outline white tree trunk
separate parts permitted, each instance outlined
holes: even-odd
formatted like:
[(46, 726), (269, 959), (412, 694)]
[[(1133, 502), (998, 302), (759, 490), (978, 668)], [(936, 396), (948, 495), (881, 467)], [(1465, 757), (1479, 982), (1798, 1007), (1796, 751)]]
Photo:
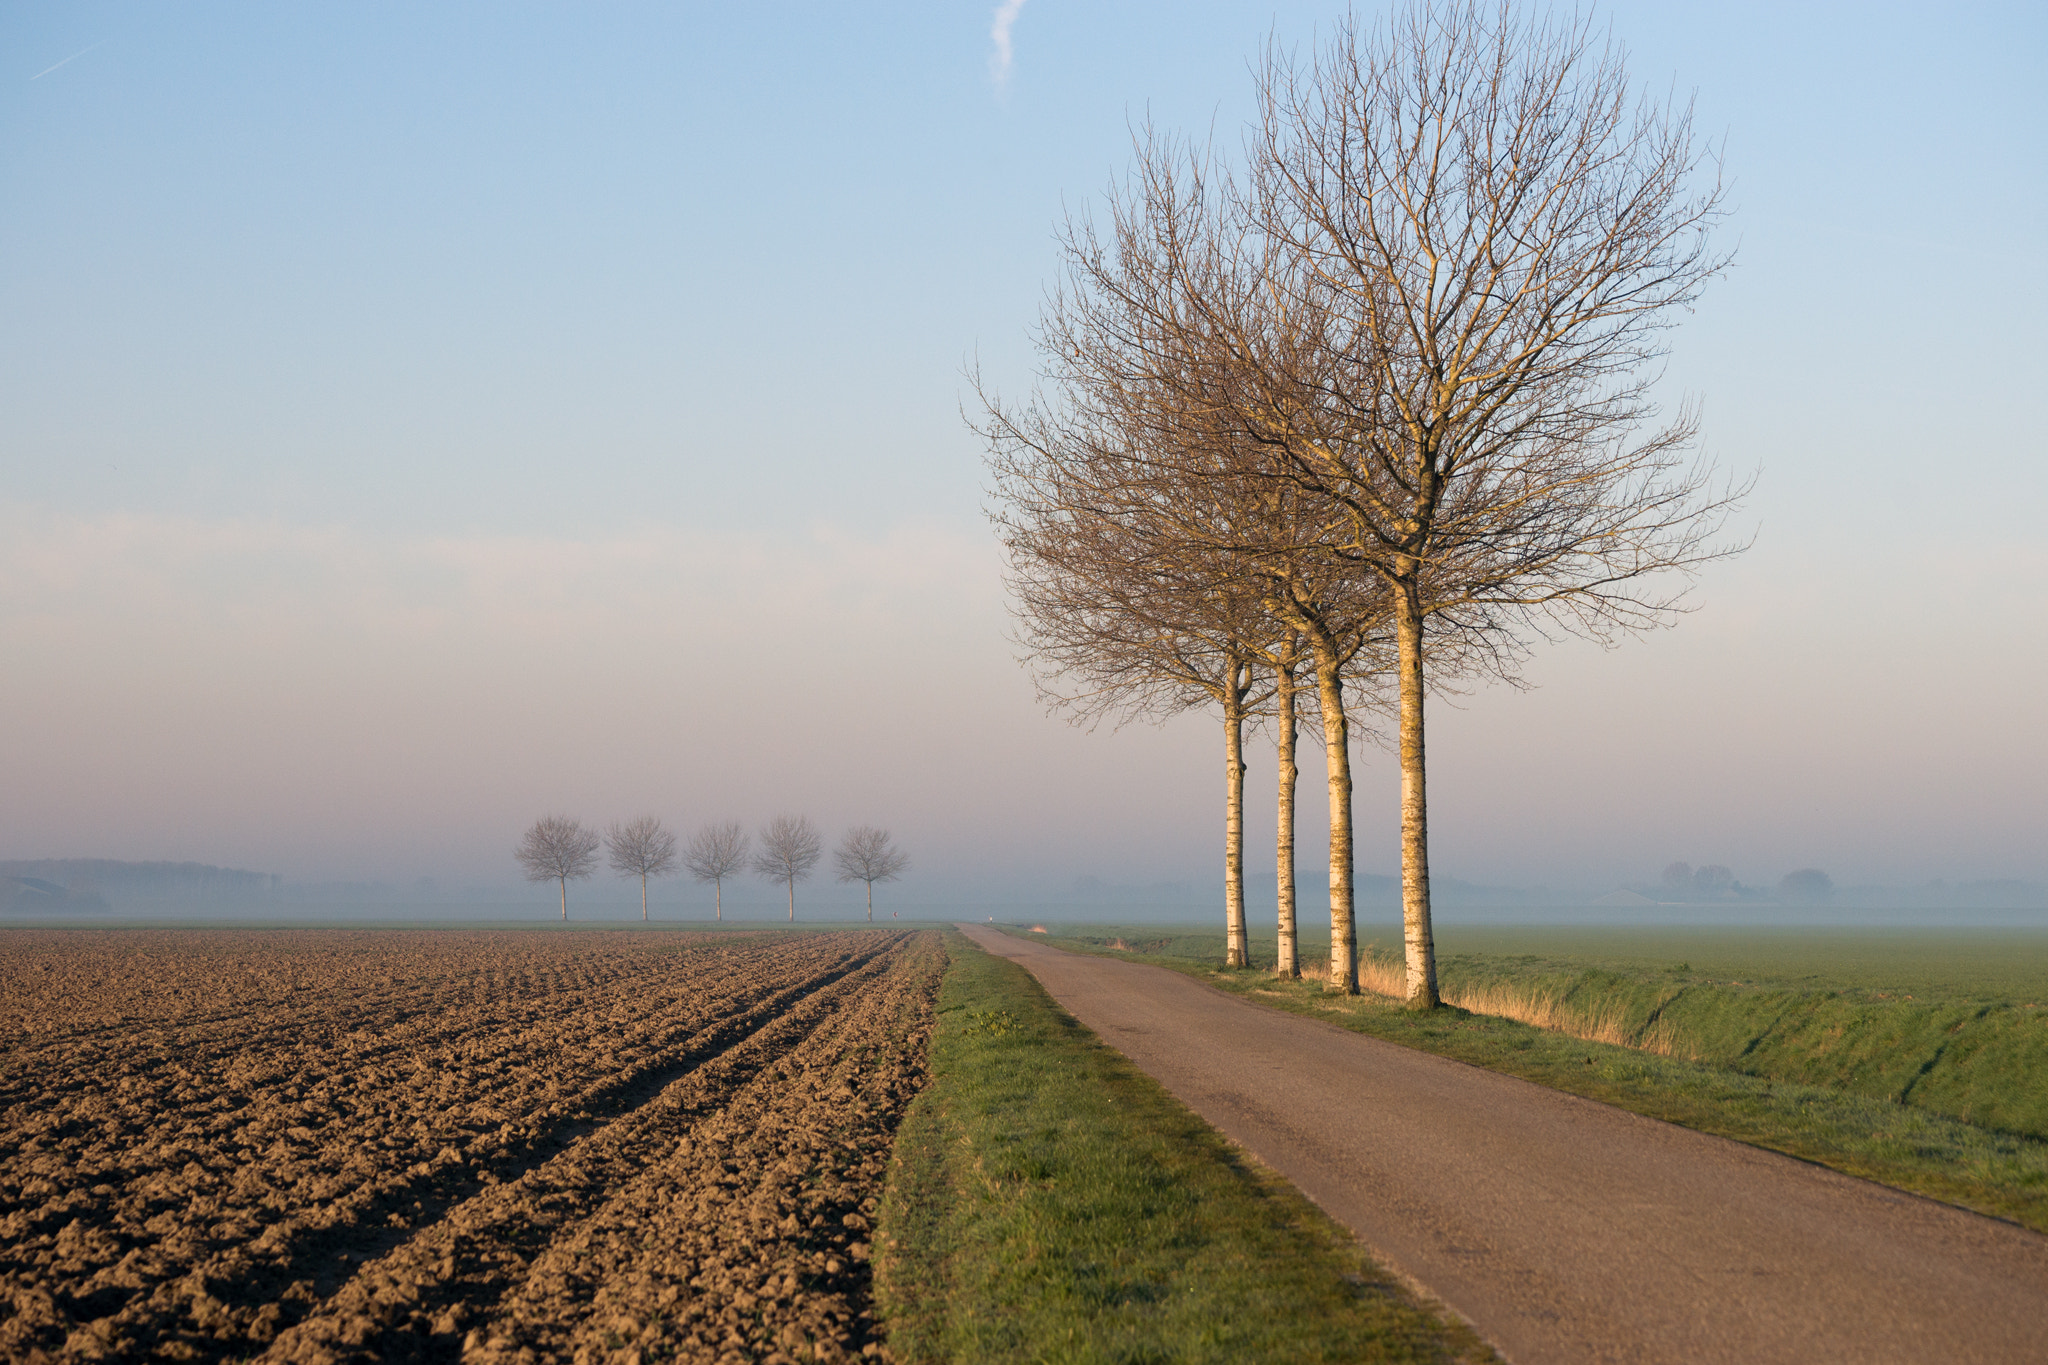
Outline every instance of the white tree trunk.
[(788, 917), (792, 924), (794, 920), (794, 880), (792, 876), (788, 881), (789, 908)]
[(722, 878), (717, 878), (715, 882), (715, 920), (722, 923)]
[(1249, 966), (1249, 959), (1243, 876), (1243, 741), (1245, 676), (1249, 670), (1244, 665), (1233, 665), (1225, 682), (1228, 692), (1224, 702), (1227, 792), (1226, 805), (1226, 967), (1241, 968)]
[(1278, 768), (1278, 822), (1276, 843), (1278, 951), (1275, 974), (1286, 979), (1299, 979), (1295, 869), (1295, 801), (1298, 772), (1297, 760), (1296, 677), (1293, 665), (1276, 669), (1276, 697)]
[(647, 879), (644, 873), (641, 878), (642, 883), (643, 905), (643, 922), (648, 922)]
[(1358, 994), (1357, 953), (1353, 875), (1352, 784), (1348, 752), (1348, 719), (1344, 709), (1341, 678), (1334, 640), (1319, 632), (1310, 632), (1316, 658), (1316, 682), (1325, 742), (1329, 798), (1329, 874), (1331, 930), (1330, 988), (1348, 994)]
[(1424, 710), (1423, 619), (1419, 587), (1412, 579), (1398, 585), (1395, 595), (1399, 679), (1399, 754), (1401, 782), (1403, 909), (1407, 1002), (1412, 1009), (1433, 1009), (1440, 1004), (1435, 967), (1428, 862)]
[(869, 923), (873, 923), (872, 902), (872, 890), (873, 882), (871, 880), (866, 883), (867, 901), (867, 911), (866, 918)]
[(567, 922), (566, 887), (566, 876), (559, 878), (561, 889), (561, 916), (563, 921)]

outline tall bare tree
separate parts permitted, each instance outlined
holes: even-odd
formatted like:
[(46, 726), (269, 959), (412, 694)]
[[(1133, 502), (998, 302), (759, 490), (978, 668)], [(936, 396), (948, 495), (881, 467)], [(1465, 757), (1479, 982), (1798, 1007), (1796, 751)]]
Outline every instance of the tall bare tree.
[[(1559, 19), (1481, 0), (1409, 0), (1375, 28), (1346, 20), (1305, 66), (1270, 52), (1261, 73), (1250, 212), (1283, 268), (1266, 273), (1297, 331), (1284, 352), (1245, 332), (1234, 336), (1237, 366), (1251, 378), (1246, 415), (1285, 461), (1280, 475), (1343, 509), (1342, 552), (1391, 593), (1397, 650), (1405, 940), (1411, 1005), (1438, 1004), (1429, 888), (1424, 720), (1427, 640), (1434, 627), (1476, 608), (1605, 638), (1669, 621), (1682, 595), (1660, 577), (1732, 551), (1712, 542), (1737, 490), (1715, 487), (1712, 470), (1689, 455), (1698, 422), (1689, 408), (1661, 426), (1650, 393), (1667, 330), (1728, 261), (1708, 241), (1722, 210), (1719, 181), (1700, 179), (1711, 157), (1694, 142), (1690, 112), (1633, 95), (1619, 49), (1597, 42), (1590, 17)], [(1301, 404), (1301, 357), (1318, 380), (1314, 404)]]
[(647, 815), (624, 824), (613, 823), (608, 830), (605, 838), (611, 869), (620, 876), (638, 876), (642, 890), (643, 922), (648, 920), (647, 882), (649, 878), (664, 875), (673, 870), (678, 856), (677, 838), (655, 816)]
[[(1036, 541), (1079, 541), (1098, 568), (1067, 592), (1115, 601), (1123, 577), (1177, 575), (1175, 622), (1200, 621), (1202, 630), (1290, 686), (1306, 645), (1314, 666), (1330, 785), (1331, 980), (1344, 989), (1357, 989), (1347, 681), (1374, 683), (1386, 672), (1392, 645), (1385, 591), (1332, 558), (1323, 540), (1337, 510), (1307, 492), (1246, 475), (1269, 457), (1261, 437), (1234, 414), (1231, 357), (1185, 296), (1199, 289), (1205, 307), (1255, 308), (1266, 295), (1233, 250), (1225, 200), (1210, 191), (1201, 157), (1184, 158), (1173, 143), (1145, 143), (1134, 187), (1111, 195), (1114, 234), (1104, 243), (1086, 223), (1066, 225), (1067, 279), (1041, 313), (1039, 346), (1059, 400), (1008, 407), (984, 395), (998, 494), (1008, 507), (997, 521), (1016, 562), (1020, 549), (1051, 559)], [(1229, 737), (1236, 724), (1229, 692), (1211, 687), (1224, 707), (1232, 791), (1229, 848), (1239, 847), (1239, 757)], [(1299, 971), (1293, 899), (1287, 884), (1280, 913), (1281, 972)], [(1037, 652), (1086, 673), (1085, 657), (1103, 648), (1086, 632), (1060, 652)], [(1282, 819), (1292, 812), (1292, 727), (1282, 729)], [(1292, 871), (1292, 824), (1282, 830), (1283, 866)], [(1031, 593), (1015, 593), (1028, 614), (1045, 615)], [(1229, 897), (1231, 925), (1240, 923), (1241, 891)], [(1213, 608), (1219, 598), (1233, 604), (1220, 618)], [(1232, 931), (1230, 961), (1241, 960)], [(1067, 603), (1068, 621), (1084, 614)]]
[(788, 890), (790, 922), (794, 922), (794, 886), (797, 881), (807, 878), (822, 853), (822, 837), (807, 817), (784, 815), (770, 821), (759, 833), (761, 848), (753, 862), (754, 870), (765, 878), (785, 881)]
[(1225, 746), (1225, 880), (1226, 966), (1250, 965), (1243, 873), (1243, 733), (1263, 697), (1256, 677), (1257, 647), (1247, 643), (1265, 632), (1255, 590), (1229, 581), (1219, 565), (1201, 560), (1197, 549), (1163, 532), (1119, 474), (1113, 439), (1038, 412), (1010, 413), (991, 402), (988, 435), (999, 507), (991, 514), (1010, 556), (1009, 585), (1021, 643), (1038, 674), (1040, 696), (1078, 720), (1160, 718), (1212, 702), (1222, 709)]
[(834, 853), (838, 880), (843, 882), (860, 881), (866, 883), (867, 921), (873, 921), (872, 895), (875, 882), (894, 881), (910, 866), (907, 852), (896, 846), (887, 830), (863, 825), (849, 830)]
[[(1139, 623), (1140, 658), (1172, 640), (1174, 656), (1186, 661), (1185, 639), (1197, 641), (1198, 683), (1224, 710), (1226, 749), (1226, 962), (1248, 963), (1242, 888), (1242, 736), (1252, 667), (1263, 664), (1278, 684), (1291, 679), (1298, 632), (1271, 610), (1272, 583), (1245, 551), (1264, 554), (1277, 546), (1272, 515), (1284, 500), (1234, 477), (1236, 430), (1212, 420), (1199, 375), (1215, 363), (1173, 302), (1175, 251), (1156, 251), (1159, 235), (1174, 243), (1184, 216), (1213, 231), (1217, 205), (1197, 183), (1191, 196), (1169, 177), (1147, 176), (1134, 200), (1111, 193), (1118, 231), (1104, 244), (1087, 224), (1066, 224), (1067, 276), (1042, 309), (1037, 344), (1054, 397), (1008, 406), (983, 394), (997, 495), (1007, 505), (997, 521), (1013, 558), (1085, 565), (1053, 574), (1062, 591), (1051, 594), (1012, 591), (1025, 615), (1052, 619), (1061, 648), (1033, 650), (1037, 662), (1088, 677), (1105, 653), (1101, 629), (1072, 630), (1108, 602)], [(1335, 940), (1350, 943), (1348, 799), (1333, 803), (1332, 879)], [(1282, 971), (1295, 970), (1291, 898), (1282, 913)], [(1280, 528), (1277, 545), (1284, 551), (1303, 538), (1292, 526)], [(1291, 791), (1293, 773), (1283, 760), (1280, 778)], [(1341, 755), (1346, 741), (1340, 724), (1332, 742)], [(1047, 595), (1060, 610), (1042, 610)]]
[[(1666, 328), (1725, 264), (1707, 240), (1721, 210), (1718, 184), (1694, 185), (1710, 158), (1693, 145), (1689, 112), (1634, 100), (1615, 50), (1596, 49), (1586, 20), (1557, 21), (1470, 0), (1411, 0), (1376, 30), (1345, 23), (1305, 69), (1269, 54), (1248, 183), (1205, 176), (1214, 159), (1149, 140), (1134, 193), (1111, 197), (1119, 234), (1108, 244), (1069, 228), (1070, 290), (1054, 296), (1080, 323), (1047, 347), (1149, 405), (1155, 454), (1210, 478), (1217, 449), (1242, 455), (1236, 470), (1305, 495), (1314, 514), (1294, 519), (1304, 548), (1339, 557), (1386, 596), (1393, 644), (1401, 773), (1404, 921), (1412, 1004), (1437, 1004), (1429, 892), (1423, 715), (1426, 694), (1467, 666), (1501, 667), (1551, 625), (1604, 639), (1671, 620), (1683, 599), (1672, 579), (1733, 548), (1712, 542), (1739, 489), (1715, 486), (1711, 467), (1690, 457), (1694, 411), (1661, 426), (1649, 393)], [(1349, 835), (1332, 821), (1332, 930), (1349, 918)], [(1333, 804), (1349, 799), (1335, 728), (1326, 724)]]
[(694, 835), (683, 855), (684, 865), (697, 882), (713, 882), (715, 889), (715, 919), (722, 922), (722, 881), (747, 867), (751, 838), (740, 824), (729, 821), (703, 827)]
[(568, 880), (585, 878), (594, 871), (600, 841), (598, 833), (572, 817), (553, 815), (540, 818), (523, 835), (514, 853), (528, 881), (557, 880), (560, 886), (562, 919), (567, 920), (566, 884)]

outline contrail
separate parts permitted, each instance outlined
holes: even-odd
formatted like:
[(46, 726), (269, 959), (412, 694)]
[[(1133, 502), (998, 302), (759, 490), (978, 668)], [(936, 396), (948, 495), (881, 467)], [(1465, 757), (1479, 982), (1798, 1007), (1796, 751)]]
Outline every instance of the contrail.
[[(67, 57), (29, 78), (31, 81), (38, 80), (54, 71), (105, 44), (106, 40), (101, 40)], [(1015, 4), (1021, 4), (1023, 0), (1015, 0)], [(1004, 43), (1007, 49), (1007, 37), (1005, 36)], [(1007, 5), (1011, 0), (1006, 0)]]
[(1026, 0), (1002, 0), (994, 12), (991, 34), (996, 49), (991, 59), (991, 72), (998, 86), (1006, 84), (1011, 69), (1013, 53), (1011, 31), (1018, 15)]

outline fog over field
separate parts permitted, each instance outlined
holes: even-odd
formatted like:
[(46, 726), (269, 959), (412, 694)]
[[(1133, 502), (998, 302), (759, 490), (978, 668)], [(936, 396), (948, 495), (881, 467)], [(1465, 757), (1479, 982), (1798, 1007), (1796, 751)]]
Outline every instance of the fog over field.
[[(832, 839), (859, 822), (889, 827), (915, 859), (878, 911), (964, 903), (1180, 916), (1218, 894), (1224, 764), (1211, 716), (1089, 732), (1045, 714), (1012, 648), (965, 367), (1008, 395), (1032, 386), (1029, 339), (1062, 213), (1086, 211), (1130, 154), (1127, 118), (1240, 136), (1258, 45), (1302, 43), (1340, 11), (1331, 4), (1064, 7), (1033, 0), (994, 44), (988, 7), (764, 10), (14, 6), (0, 14), (0, 739), (0, 858), (194, 862), (279, 876), (281, 904), (540, 908), (555, 890), (521, 883), (511, 848), (537, 815), (661, 816), (675, 829), (803, 812)], [(1676, 331), (1662, 394), (1703, 404), (1703, 450), (1758, 484), (1734, 523), (1754, 548), (1702, 574), (1689, 618), (1617, 649), (1538, 640), (1523, 681), (1433, 703), (1431, 832), (1440, 903), (1495, 915), (1657, 888), (1667, 864), (1722, 868), (1759, 898), (1719, 891), (1657, 914), (1765, 914), (1785, 873), (1825, 870), (1835, 912), (2047, 904), (2048, 467), (2034, 411), (2048, 301), (2048, 181), (2039, 168), (2048, 19), (2039, 8), (1668, 7), (1629, 2), (1601, 8), (1646, 89), (1696, 91), (1699, 128), (1725, 145), (1735, 266)], [(1395, 765), (1370, 737), (1357, 749), (1360, 914), (1373, 917), (1398, 866)], [(1273, 747), (1263, 732), (1249, 742), (1247, 845), (1254, 916), (1272, 906)], [(1304, 736), (1300, 818), (1304, 916), (1315, 918), (1323, 772)], [(604, 873), (569, 896), (618, 916), (638, 889)], [(749, 876), (726, 903), (747, 918), (781, 912), (781, 889)], [(852, 914), (860, 895), (819, 871), (797, 903)], [(708, 906), (708, 891), (657, 882), (657, 907)]]

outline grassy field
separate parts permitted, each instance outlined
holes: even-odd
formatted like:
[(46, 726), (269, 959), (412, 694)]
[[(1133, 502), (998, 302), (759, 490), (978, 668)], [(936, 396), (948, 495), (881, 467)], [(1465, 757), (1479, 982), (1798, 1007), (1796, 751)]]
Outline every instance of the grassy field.
[[(1440, 940), (1445, 997), (1467, 1007), (1418, 1018), (1382, 996), (1332, 997), (1316, 983), (1280, 983), (1261, 972), (1221, 973), (1222, 935), (1145, 926), (1061, 927), (1055, 941), (1084, 950), (1124, 952), (1196, 974), (1268, 1004), (1764, 1147), (2048, 1230), (2048, 935), (1656, 930), (1473, 930)], [(1391, 986), (1399, 975), (1386, 940), (1372, 973)]]
[[(1924, 929), (1694, 928), (1682, 926), (1476, 926), (1439, 928), (1437, 946), (1447, 972), (1463, 959), (1531, 958), (1569, 966), (1654, 971), (1683, 963), (1699, 975), (1758, 985), (1869, 991), (1929, 999), (1996, 1000), (2048, 1004), (2048, 930), (1963, 929), (1944, 933)], [(1119, 938), (1146, 949), (1194, 959), (1211, 952), (1221, 961), (1221, 928), (1186, 925), (1082, 925), (1047, 923), (1052, 937), (1101, 945)], [(1382, 957), (1398, 955), (1401, 941), (1396, 926), (1361, 926), (1365, 948)], [(1251, 941), (1255, 965), (1270, 966), (1276, 956), (1273, 935), (1254, 931)], [(1327, 955), (1328, 937), (1303, 931), (1302, 950), (1305, 958)]]
[[(2014, 1001), (2048, 1005), (2048, 930), (1962, 929), (1946, 932), (1917, 929), (1873, 929), (1625, 927), (1478, 927), (1452, 929), (1440, 936), (1439, 949), (1450, 957), (1496, 959), (1511, 957), (1621, 971), (1660, 970), (1681, 962), (1702, 977), (1757, 985), (1866, 991), (1898, 997)], [(1388, 930), (1376, 945), (1389, 955), (1399, 950), (1399, 936)]]
[(949, 955), (930, 1051), (931, 1080), (898, 1132), (887, 1192), (877, 1216), (876, 1292), (892, 1355), (903, 1362), (1450, 1361), (1494, 1358), (1470, 1333), (1420, 1305), (1362, 1255), (1348, 1236), (1276, 1176), (1254, 1164), (1055, 1005), (1024, 970), (948, 935)]

